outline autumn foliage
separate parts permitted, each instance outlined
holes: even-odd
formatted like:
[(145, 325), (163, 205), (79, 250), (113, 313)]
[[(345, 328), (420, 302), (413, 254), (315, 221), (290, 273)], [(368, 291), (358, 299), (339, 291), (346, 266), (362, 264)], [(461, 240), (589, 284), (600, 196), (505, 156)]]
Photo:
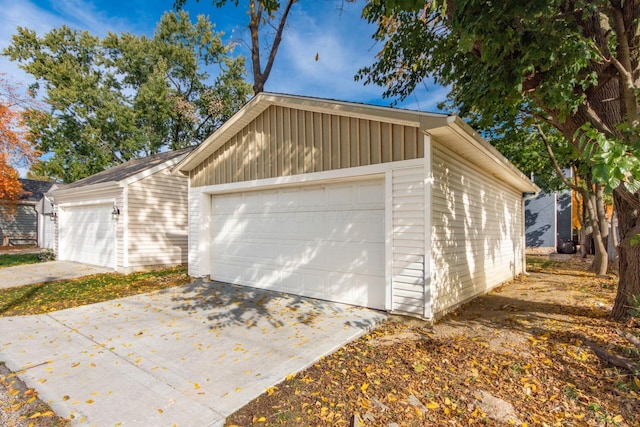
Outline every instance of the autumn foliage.
[(18, 179), (19, 175), (14, 166), (27, 166), (34, 162), (38, 154), (30, 142), (29, 132), (24, 124), (23, 110), (33, 108), (33, 103), (19, 95), (16, 88), (6, 79), (4, 74), (0, 73), (0, 200), (6, 200), (13, 201), (18, 199), (24, 191)]

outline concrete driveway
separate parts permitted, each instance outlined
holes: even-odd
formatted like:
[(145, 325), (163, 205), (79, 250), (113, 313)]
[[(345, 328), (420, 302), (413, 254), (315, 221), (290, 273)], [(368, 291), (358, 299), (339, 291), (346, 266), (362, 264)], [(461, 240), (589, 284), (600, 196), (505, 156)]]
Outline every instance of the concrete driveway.
[(300, 371), (318, 359), (359, 336), (386, 317), (383, 313), (356, 307), (224, 284), (200, 282), (147, 294), (37, 316), (0, 318), (0, 358), (62, 416), (73, 417), (74, 425), (169, 426), (222, 426), (226, 417), (292, 373)]
[(110, 272), (114, 270), (97, 266), (92, 266), (69, 261), (51, 261), (42, 263), (20, 265), (10, 267), (0, 268), (0, 288), (7, 288), (37, 283), (49, 282), (69, 279), (96, 274)]

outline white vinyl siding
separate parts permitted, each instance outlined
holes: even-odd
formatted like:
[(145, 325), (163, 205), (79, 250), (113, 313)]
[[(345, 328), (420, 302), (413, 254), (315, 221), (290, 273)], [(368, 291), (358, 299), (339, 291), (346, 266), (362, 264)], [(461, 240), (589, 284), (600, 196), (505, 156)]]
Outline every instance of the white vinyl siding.
[(392, 309), (396, 312), (422, 316), (424, 311), (424, 293), (425, 234), (424, 171), (423, 166), (406, 169), (392, 170)]
[(503, 282), (513, 278), (522, 272), (523, 228), (522, 195), (517, 191), (507, 186), (434, 140), (433, 139), (432, 158), (432, 170), (434, 181), (432, 192), (432, 253), (433, 263), (432, 282), (435, 287), (434, 313), (437, 317), (478, 295), (482, 294)]
[(56, 229), (55, 219), (50, 216), (52, 215), (46, 215), (38, 214), (39, 239), (38, 244), (40, 248), (55, 249)]
[(188, 180), (171, 176), (169, 170), (165, 169), (128, 185), (127, 201), (128, 239), (128, 268), (132, 270), (156, 266), (167, 266), (187, 263), (187, 201), (188, 195), (187, 190)]
[[(189, 188), (188, 213), (189, 213), (188, 224), (188, 272), (191, 277), (202, 277), (210, 273), (203, 271), (201, 263), (203, 256), (200, 246), (203, 239), (208, 240), (210, 236), (203, 236), (200, 231), (202, 225), (207, 222), (202, 219), (204, 215), (202, 211), (205, 207), (202, 202), (203, 198), (209, 199), (209, 197), (204, 195), (196, 188)], [(210, 206), (210, 203), (206, 203), (205, 206)]]
[(124, 230), (126, 225), (122, 214), (123, 212), (124, 202), (123, 191), (121, 188), (115, 196), (115, 204), (120, 210), (121, 214), (117, 216), (115, 220), (116, 224), (116, 258), (117, 262), (116, 269), (118, 271), (122, 271), (122, 267), (125, 263), (124, 238)]

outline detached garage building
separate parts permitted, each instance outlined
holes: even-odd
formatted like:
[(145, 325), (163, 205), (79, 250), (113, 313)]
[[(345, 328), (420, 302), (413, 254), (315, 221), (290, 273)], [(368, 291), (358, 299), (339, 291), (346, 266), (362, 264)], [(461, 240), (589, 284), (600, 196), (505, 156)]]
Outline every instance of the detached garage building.
[(115, 271), (127, 273), (132, 271), (185, 264), (187, 260), (187, 178), (171, 175), (171, 168), (193, 148), (188, 148), (129, 161), (120, 165), (53, 190), (46, 195), (54, 202), (57, 227), (56, 240), (56, 252), (58, 260), (67, 260), (113, 268)]
[(260, 93), (174, 168), (189, 178), (189, 271), (193, 276), (358, 305), (432, 319), (524, 271), (523, 194), (537, 192), (538, 188), (459, 118), (455, 117), (295, 96)]

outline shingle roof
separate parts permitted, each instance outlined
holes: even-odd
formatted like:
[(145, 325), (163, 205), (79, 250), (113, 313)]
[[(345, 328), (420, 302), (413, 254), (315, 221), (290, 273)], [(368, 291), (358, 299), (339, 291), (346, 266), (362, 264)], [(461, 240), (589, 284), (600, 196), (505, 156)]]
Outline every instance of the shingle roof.
[(125, 179), (145, 170), (161, 164), (165, 162), (187, 153), (196, 147), (188, 147), (181, 149), (162, 153), (142, 158), (133, 159), (114, 167), (79, 180), (69, 184), (64, 185), (63, 189), (77, 188), (100, 183), (115, 182)]
[(25, 193), (20, 197), (20, 200), (25, 201), (39, 201), (43, 196), (55, 183), (48, 181), (43, 181), (28, 179), (19, 179), (20, 182)]

